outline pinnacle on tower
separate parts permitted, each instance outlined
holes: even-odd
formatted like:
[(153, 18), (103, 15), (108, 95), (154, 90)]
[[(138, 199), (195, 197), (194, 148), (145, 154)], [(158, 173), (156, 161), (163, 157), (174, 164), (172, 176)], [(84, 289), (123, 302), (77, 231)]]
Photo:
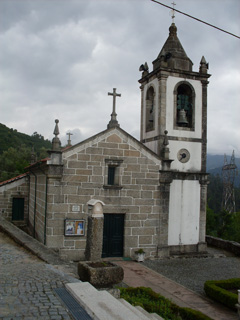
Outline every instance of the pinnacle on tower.
[(202, 58), (200, 62), (199, 72), (201, 73), (205, 73), (206, 74), (208, 70), (209, 65), (206, 61), (205, 57), (203, 55)]
[(59, 129), (58, 125), (59, 121), (57, 118), (55, 121), (55, 126), (53, 134), (56, 136), (52, 139), (52, 151), (60, 151), (61, 147), (61, 143), (59, 138), (58, 137), (58, 136), (60, 132), (59, 133)]

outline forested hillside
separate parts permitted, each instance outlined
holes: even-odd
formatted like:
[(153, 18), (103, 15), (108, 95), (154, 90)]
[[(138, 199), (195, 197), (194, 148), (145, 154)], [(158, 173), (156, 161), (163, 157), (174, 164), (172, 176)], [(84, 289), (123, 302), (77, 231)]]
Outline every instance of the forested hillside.
[(11, 178), (20, 174), (24, 172), (24, 168), (29, 165), (31, 159), (32, 149), (34, 146), (35, 159), (41, 159), (47, 157), (47, 150), (51, 149), (51, 143), (49, 140), (45, 140), (44, 137), (36, 132), (31, 136), (16, 131), (18, 130), (11, 129), (0, 123), (0, 182)]
[(51, 142), (48, 140), (44, 140), (44, 137), (39, 134), (35, 131), (32, 136), (26, 135), (28, 134), (21, 133), (14, 129), (11, 129), (6, 126), (2, 124), (0, 124), (0, 154), (2, 154), (2, 152), (7, 150), (11, 147), (15, 148), (18, 146), (24, 145), (27, 147), (32, 148), (33, 145), (35, 150), (35, 151), (40, 152), (38, 151), (42, 148), (46, 148), (47, 149), (51, 148)]

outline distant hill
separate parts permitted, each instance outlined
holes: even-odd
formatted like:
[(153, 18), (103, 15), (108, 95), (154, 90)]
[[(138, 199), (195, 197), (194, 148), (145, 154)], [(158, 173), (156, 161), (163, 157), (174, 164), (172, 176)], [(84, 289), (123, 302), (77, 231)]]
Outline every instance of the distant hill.
[[(224, 155), (215, 155), (207, 154), (207, 171), (222, 167), (224, 163)], [(235, 158), (235, 163), (238, 167), (239, 169), (240, 163), (240, 158)], [(231, 156), (227, 155), (228, 164), (230, 162)]]
[(36, 132), (31, 136), (27, 135), (28, 134), (21, 133), (14, 129), (11, 129), (6, 126), (2, 124), (0, 124), (0, 155), (4, 152), (2, 151), (7, 151), (10, 147), (15, 148), (20, 147), (18, 146), (24, 145), (29, 148), (33, 148), (31, 147), (34, 146), (34, 151), (38, 153), (41, 148), (50, 149), (51, 147), (51, 143), (49, 140), (45, 140), (43, 136), (42, 136)]

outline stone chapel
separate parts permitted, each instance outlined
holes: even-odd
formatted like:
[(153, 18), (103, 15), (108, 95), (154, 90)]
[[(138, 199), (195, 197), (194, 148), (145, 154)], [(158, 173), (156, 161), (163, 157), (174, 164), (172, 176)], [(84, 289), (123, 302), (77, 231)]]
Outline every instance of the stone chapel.
[(115, 99), (119, 94), (113, 88), (113, 110), (107, 129), (75, 145), (62, 148), (58, 137), (60, 125), (56, 119), (51, 151), (48, 158), (32, 164), (27, 168), (25, 174), (0, 184), (0, 207), (2, 215), (16, 223), (20, 220), (26, 220), (32, 236), (50, 248), (57, 250), (62, 258), (75, 261), (105, 257), (134, 257), (135, 251), (141, 248), (146, 252), (146, 258), (155, 258), (166, 257), (177, 253), (204, 252), (206, 248), (205, 237), (207, 191), (206, 156), (207, 134), (207, 88), (209, 75), (206, 60), (202, 57), (198, 73), (192, 70), (193, 64), (182, 47), (177, 35), (177, 28), (173, 22), (169, 29), (169, 35), (158, 56), (153, 62), (153, 70), (149, 70), (147, 63), (140, 66), (141, 112), (140, 142), (120, 127), (115, 108)]

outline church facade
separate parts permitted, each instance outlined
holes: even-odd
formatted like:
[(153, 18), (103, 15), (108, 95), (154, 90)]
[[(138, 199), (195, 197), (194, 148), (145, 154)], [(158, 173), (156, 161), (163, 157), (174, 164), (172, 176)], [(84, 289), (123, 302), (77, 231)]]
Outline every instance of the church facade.
[[(25, 176), (21, 181), (28, 186), (28, 193), (23, 195), (18, 191), (19, 197), (23, 197), (28, 205), (24, 215), (32, 235), (48, 247), (59, 251), (62, 258), (73, 260), (86, 260), (89, 243), (89, 233), (99, 233), (100, 248), (99, 257), (134, 257), (135, 251), (141, 248), (145, 251), (147, 258), (158, 258), (176, 253), (201, 252), (205, 250), (205, 237), (207, 182), (206, 165), (207, 103), (208, 66), (203, 56), (198, 73), (192, 71), (192, 62), (187, 56), (177, 36), (177, 29), (174, 23), (170, 27), (169, 36), (156, 60), (153, 61), (153, 70), (150, 72), (146, 63), (140, 67), (143, 75), (139, 81), (141, 85), (141, 136), (139, 142), (120, 127), (116, 118), (115, 101), (117, 95), (115, 88), (112, 94), (114, 101), (111, 119), (106, 130), (75, 145), (62, 149), (59, 139), (58, 119), (56, 121), (50, 157), (30, 165), (27, 169), (28, 181)], [(8, 192), (3, 195), (3, 188), (10, 190), (10, 182), (0, 185), (0, 202), (4, 207), (4, 197), (11, 203), (11, 197)], [(98, 219), (103, 219), (102, 224), (98, 224)]]

